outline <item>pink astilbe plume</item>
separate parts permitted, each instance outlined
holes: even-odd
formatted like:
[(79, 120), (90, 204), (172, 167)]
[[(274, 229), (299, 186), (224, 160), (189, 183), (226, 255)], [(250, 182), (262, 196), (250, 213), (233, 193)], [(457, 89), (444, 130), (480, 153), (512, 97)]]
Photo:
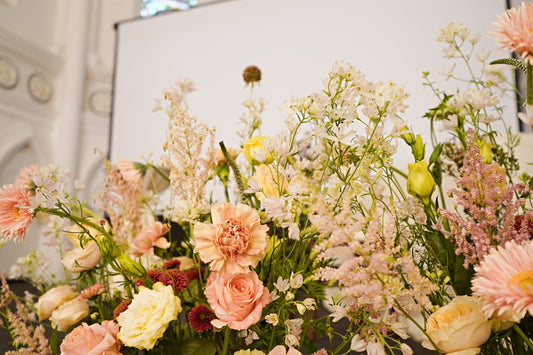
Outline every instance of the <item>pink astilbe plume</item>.
[[(28, 308), (10, 289), (5, 278), (5, 273), (0, 276), (1, 285), (0, 302), (0, 310), (5, 322), (9, 328), (13, 342), (17, 347), (17, 351), (9, 351), (5, 354), (34, 354), (51, 355), (52, 353), (45, 332), (44, 325), (35, 326), (35, 322), (32, 319), (32, 314)], [(15, 313), (13, 310), (13, 305), (15, 308)]]
[(515, 52), (523, 57), (526, 62), (533, 65), (533, 4), (527, 2), (523, 2), (520, 7), (515, 7), (508, 10), (503, 14), (499, 16), (494, 24), (497, 30), (491, 32), (495, 39), (503, 47)]
[(491, 253), (484, 258), (480, 265), (475, 267), (476, 274), (472, 281), (473, 294), (481, 297), (487, 301), (483, 309), (490, 316), (494, 315), (501, 316), (505, 314), (506, 318), (518, 321), (528, 312), (533, 315), (533, 241), (519, 245), (512, 240), (503, 246), (492, 249)]
[(217, 151), (214, 146), (215, 130), (189, 114), (182, 104), (183, 96), (189, 92), (182, 89), (170, 89), (165, 92), (165, 100), (159, 108), (169, 116), (169, 130), (163, 146), (165, 153), (161, 158), (164, 166), (170, 168), (170, 183), (172, 195), (172, 205), (167, 213), (170, 218), (177, 221), (192, 220), (200, 214), (206, 212), (209, 206), (205, 198), (205, 183), (212, 175), (217, 164)]
[[(453, 197), (457, 213), (443, 209), (439, 209), (441, 216), (448, 221), (450, 232), (444, 229), (441, 221), (436, 225), (440, 230), (451, 238), (456, 245), (456, 254), (465, 256), (464, 266), (467, 267), (472, 264), (477, 264), (490, 252), (494, 245), (499, 245), (514, 239), (518, 243), (529, 239), (528, 222), (531, 218), (531, 212), (527, 212), (522, 219), (519, 228), (515, 228), (516, 214), (525, 201), (513, 199), (515, 191), (524, 189), (523, 185), (506, 186), (505, 171), (496, 163), (488, 164), (483, 162), (473, 131), (470, 130), (467, 139), (467, 147), (463, 165), (460, 169), (460, 176), (456, 182), (457, 188), (449, 189), (449, 195)], [(458, 209), (459, 205), (462, 210)]]
[(422, 277), (410, 254), (399, 246), (395, 246), (395, 238), (394, 223), (391, 217), (387, 216), (382, 224), (381, 217), (374, 217), (369, 223), (364, 233), (364, 240), (355, 240), (349, 245), (355, 253), (352, 258), (345, 261), (337, 268), (326, 268), (319, 270), (318, 275), (322, 280), (337, 280), (342, 288), (341, 294), (353, 301), (351, 309), (362, 309), (381, 310), (388, 309), (397, 303), (407, 310), (419, 310), (423, 307), (432, 308), (428, 296), (435, 288), (426, 278)]
[(107, 174), (105, 182), (104, 189), (101, 193), (101, 200), (103, 204), (103, 208), (110, 218), (110, 223), (113, 227), (113, 231), (118, 243), (129, 246), (132, 245), (134, 239), (137, 234), (142, 228), (140, 216), (140, 204), (138, 200), (138, 191), (137, 187), (128, 182), (121, 173), (119, 169), (112, 166), (109, 160), (105, 159), (104, 161)]

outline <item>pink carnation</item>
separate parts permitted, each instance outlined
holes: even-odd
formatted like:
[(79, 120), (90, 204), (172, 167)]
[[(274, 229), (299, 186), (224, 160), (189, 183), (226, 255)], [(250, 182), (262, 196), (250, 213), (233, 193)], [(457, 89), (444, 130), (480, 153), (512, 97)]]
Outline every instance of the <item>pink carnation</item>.
[(29, 200), (28, 192), (21, 187), (16, 185), (5, 185), (0, 191), (0, 235), (8, 239), (12, 239), (16, 241), (20, 240), (24, 241), (26, 231), (32, 219), (33, 213)]
[(164, 249), (170, 248), (170, 244), (167, 239), (162, 236), (170, 231), (169, 225), (165, 225), (158, 221), (152, 224), (145, 227), (138, 233), (133, 242), (135, 247), (132, 252), (135, 256), (139, 256), (147, 254), (154, 255), (154, 246)]
[(99, 355), (103, 354), (108, 355), (116, 355), (123, 354), (119, 352), (120, 345), (117, 339), (119, 328), (118, 324), (112, 321), (103, 321), (102, 324), (95, 323), (89, 326), (85, 323), (77, 327), (71, 332), (67, 334), (60, 346), (62, 355)]
[(267, 288), (263, 286), (256, 273), (252, 271), (243, 273), (231, 274), (223, 274), (213, 273), (209, 276), (205, 292), (208, 302), (218, 318), (211, 322), (216, 328), (223, 328), (226, 324), (230, 328), (236, 330), (243, 330), (248, 328), (259, 321), (262, 314), (262, 310), (270, 301), (270, 294)]
[(194, 227), (194, 237), (196, 241), (195, 253), (196, 251), (203, 262), (210, 263), (211, 271), (222, 271), (231, 273), (247, 271), (250, 266), (255, 267), (269, 246), (267, 233), (268, 227), (261, 224), (259, 214), (255, 209), (243, 204), (233, 205), (228, 203), (214, 204), (211, 209), (212, 224), (197, 222)]

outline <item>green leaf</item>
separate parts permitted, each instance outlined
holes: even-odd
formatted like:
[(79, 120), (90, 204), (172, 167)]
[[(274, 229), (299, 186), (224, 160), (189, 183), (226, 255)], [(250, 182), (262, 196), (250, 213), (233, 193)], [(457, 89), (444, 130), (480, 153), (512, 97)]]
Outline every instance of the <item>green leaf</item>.
[(515, 58), (502, 58), (504, 59), (500, 59), (490, 62), (491, 65), (496, 64), (502, 64), (511, 65), (517, 68), (523, 72), (523, 73), (527, 73), (527, 65), (522, 61)]
[(216, 352), (216, 344), (209, 340), (200, 339), (196, 338), (189, 338), (182, 344), (181, 349), (181, 354), (186, 355), (214, 355)]
[(431, 165), (438, 160), (443, 149), (443, 144), (441, 143), (439, 143), (434, 149), (432, 153), (431, 154), (429, 161), (429, 165)]

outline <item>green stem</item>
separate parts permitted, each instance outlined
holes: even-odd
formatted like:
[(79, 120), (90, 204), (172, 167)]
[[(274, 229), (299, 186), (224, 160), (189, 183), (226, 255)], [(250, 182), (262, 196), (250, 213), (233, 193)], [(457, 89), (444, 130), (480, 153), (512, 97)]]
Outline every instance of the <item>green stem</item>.
[(151, 167), (162, 177), (168, 182), (170, 182), (170, 178), (164, 173), (156, 166), (152, 164), (150, 164), (150, 168)]
[(513, 323), (513, 328), (521, 337), (525, 342), (528, 345), (529, 349), (533, 350), (533, 344), (530, 338), (527, 337), (519, 326), (515, 323), (514, 325)]
[(533, 67), (531, 64), (527, 64), (526, 81), (526, 104), (528, 105), (532, 105), (533, 103)]
[(231, 330), (228, 325), (226, 327), (224, 335), (224, 340), (222, 352), (222, 355), (226, 355), (228, 352), (230, 337)]

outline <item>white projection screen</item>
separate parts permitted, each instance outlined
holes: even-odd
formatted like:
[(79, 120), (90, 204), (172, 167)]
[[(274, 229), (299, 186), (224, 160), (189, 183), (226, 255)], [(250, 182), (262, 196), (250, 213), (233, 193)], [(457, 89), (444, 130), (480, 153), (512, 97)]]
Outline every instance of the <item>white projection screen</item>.
[[(156, 98), (162, 98), (163, 90), (172, 86), (179, 78), (189, 78), (198, 88), (188, 99), (189, 111), (200, 120), (216, 126), (218, 140), (224, 140), (227, 146), (236, 147), (240, 142), (237, 137), (238, 117), (245, 111), (241, 103), (250, 95), (242, 79), (242, 70), (249, 65), (256, 65), (262, 70), (263, 80), (254, 90), (254, 97), (263, 97), (267, 103), (262, 130), (262, 135), (274, 135), (284, 127), (285, 114), (281, 109), (289, 96), (305, 96), (321, 90), (323, 80), (336, 60), (348, 61), (372, 81), (391, 80), (405, 87), (410, 96), (407, 102), (410, 107), (402, 116), (415, 131), (427, 137), (430, 123), (421, 116), (437, 102), (429, 88), (423, 86), (422, 71), (430, 71), (432, 79), (445, 87), (452, 84), (439, 73), (453, 64), (443, 57), (444, 44), (436, 41), (442, 27), (451, 22), (461, 23), (483, 36), (477, 48), (491, 51), (491, 59), (506, 57), (508, 53), (499, 51), (494, 41), (487, 33), (495, 19), (506, 9), (505, 0), (438, 0), (379, 0), (233, 0), (214, 2), (188, 11), (171, 13), (119, 23), (116, 27), (117, 39), (111, 134), (109, 157), (114, 162), (120, 156), (135, 160), (153, 153), (152, 159), (158, 162), (167, 127), (167, 117), (161, 112), (152, 112)], [(516, 102), (511, 98), (502, 98), (500, 102), (507, 106), (505, 122), (517, 131)]]

